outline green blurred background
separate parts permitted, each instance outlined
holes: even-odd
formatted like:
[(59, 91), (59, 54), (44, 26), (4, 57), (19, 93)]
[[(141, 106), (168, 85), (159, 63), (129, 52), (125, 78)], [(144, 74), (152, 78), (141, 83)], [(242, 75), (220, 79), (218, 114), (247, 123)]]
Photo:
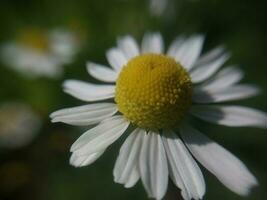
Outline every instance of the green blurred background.
[[(0, 0), (0, 43), (11, 40), (16, 31), (31, 26), (40, 27), (49, 29), (57, 27), (67, 27), (71, 24), (77, 24), (78, 29), (83, 33), (84, 38), (81, 50), (72, 63), (64, 66), (65, 71), (64, 76), (56, 80), (45, 78), (28, 79), (0, 63), (0, 102), (18, 101), (30, 105), (41, 116), (43, 124), (39, 135), (30, 145), (14, 150), (0, 148), (0, 199), (54, 200), (123, 199), (148, 199), (140, 181), (134, 188), (125, 189), (120, 185), (113, 182), (112, 170), (123, 138), (110, 147), (102, 157), (92, 165), (82, 168), (75, 168), (69, 165), (69, 148), (72, 143), (85, 129), (77, 128), (67, 125), (50, 123), (49, 114), (53, 111), (64, 107), (79, 106), (81, 102), (63, 93), (61, 86), (64, 79), (70, 78), (94, 81), (86, 72), (85, 63), (89, 60), (106, 64), (105, 51), (114, 45), (117, 37), (127, 34), (133, 35), (140, 41), (143, 34), (148, 31), (160, 31), (163, 35), (167, 44), (179, 34), (203, 33), (207, 36), (204, 51), (223, 43), (232, 52), (232, 56), (228, 64), (240, 64), (246, 75), (244, 81), (257, 84), (263, 89), (263, 95), (239, 103), (267, 111), (266, 91), (267, 87), (267, 51), (266, 0), (169, 0), (169, 5), (161, 16), (151, 16), (148, 7), (149, 2), (145, 0), (19, 0)], [(208, 135), (243, 160), (258, 179), (260, 184), (247, 199), (256, 200), (265, 200), (267, 195), (267, 147), (267, 138), (266, 131), (252, 128), (239, 128), (235, 129), (199, 123), (198, 127)], [(207, 186), (207, 192), (204, 199), (243, 199), (228, 190), (208, 172), (203, 169)]]

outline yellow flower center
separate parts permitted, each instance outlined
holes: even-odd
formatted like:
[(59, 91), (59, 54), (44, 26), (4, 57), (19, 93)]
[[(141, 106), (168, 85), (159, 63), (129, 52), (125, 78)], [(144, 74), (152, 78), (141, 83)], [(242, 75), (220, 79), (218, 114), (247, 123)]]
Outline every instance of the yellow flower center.
[(20, 44), (26, 47), (29, 47), (35, 49), (35, 50), (43, 52), (48, 50), (49, 48), (49, 41), (47, 35), (40, 30), (38, 29), (29, 29), (25, 30), (19, 35), (17, 39)]
[(132, 59), (123, 67), (116, 84), (116, 89), (115, 100), (118, 106), (119, 111), (125, 116), (125, 118), (134, 124), (142, 128), (149, 129), (153, 129), (172, 128), (178, 125), (188, 110), (191, 104), (192, 94), (192, 83), (189, 75), (183, 67), (172, 58), (158, 54), (143, 54)]

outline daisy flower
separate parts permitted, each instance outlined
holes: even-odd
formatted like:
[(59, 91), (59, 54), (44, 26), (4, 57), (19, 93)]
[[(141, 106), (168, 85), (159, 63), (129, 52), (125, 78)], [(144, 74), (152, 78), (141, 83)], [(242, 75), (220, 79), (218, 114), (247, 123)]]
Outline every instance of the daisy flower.
[(16, 103), (12, 102), (13, 103), (2, 103), (0, 106), (0, 147), (8, 149), (14, 149), (26, 146), (31, 143), (38, 133), (40, 129), (41, 125), (41, 121), (38, 115), (28, 106), (24, 104), (20, 103)]
[(256, 95), (259, 91), (257, 87), (250, 85), (237, 83), (243, 78), (243, 73), (238, 67), (230, 66), (220, 69), (229, 57), (229, 53), (224, 48), (220, 46), (200, 56), (204, 39), (202, 35), (194, 35), (190, 37), (179, 37), (173, 42), (165, 53), (162, 36), (158, 33), (151, 33), (144, 35), (140, 49), (136, 41), (130, 36), (120, 37), (117, 42), (117, 46), (107, 51), (106, 56), (111, 68), (91, 62), (86, 63), (89, 75), (107, 84), (96, 84), (75, 80), (67, 80), (64, 84), (64, 91), (69, 94), (81, 100), (94, 103), (77, 107), (59, 110), (51, 114), (52, 122), (62, 122), (73, 125), (84, 126), (98, 124), (93, 128), (89, 129), (72, 145), (70, 163), (77, 167), (89, 165), (99, 158), (111, 144), (117, 140), (131, 124), (132, 130), (121, 148), (113, 172), (115, 182), (122, 184), (127, 188), (134, 186), (140, 178), (148, 195), (148, 196), (157, 199), (162, 199), (166, 193), (169, 177), (180, 190), (184, 199), (202, 199), (205, 192), (205, 182), (201, 171), (195, 159), (214, 175), (228, 188), (239, 195), (248, 195), (251, 188), (257, 184), (257, 180), (240, 160), (214, 141), (203, 134), (190, 123), (190, 117), (194, 116), (202, 120), (226, 126), (235, 127), (253, 126), (267, 129), (267, 115), (255, 109), (231, 105), (215, 105), (213, 104), (247, 98)]
[(40, 29), (34, 28), (28, 28), (19, 33), (16, 39), (13, 41), (8, 42), (1, 47), (1, 56), (3, 63), (24, 75), (28, 77), (34, 77), (43, 76), (53, 78), (59, 77), (63, 72), (62, 65), (70, 63), (79, 50), (79, 41), (78, 37), (75, 33), (65, 29), (54, 29), (49, 31), (45, 31)]

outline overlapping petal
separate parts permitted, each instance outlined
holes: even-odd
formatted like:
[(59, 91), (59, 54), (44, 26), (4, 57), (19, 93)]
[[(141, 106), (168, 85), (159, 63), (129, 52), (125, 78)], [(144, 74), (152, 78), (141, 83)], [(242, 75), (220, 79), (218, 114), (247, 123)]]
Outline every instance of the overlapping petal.
[(143, 134), (143, 143), (141, 149), (140, 157), (139, 161), (139, 165), (141, 177), (143, 184), (149, 196), (154, 198), (158, 200), (158, 199), (162, 199), (166, 192), (168, 183), (168, 171), (167, 160), (164, 148), (161, 137), (158, 132), (154, 132), (151, 131), (147, 134)]
[(204, 40), (204, 36), (200, 35), (195, 35), (190, 37), (187, 39), (185, 39), (182, 37), (177, 38), (171, 45), (167, 53), (168, 55), (172, 57), (178, 62), (182, 64), (182, 66), (188, 70), (189, 70), (193, 67), (201, 52)]
[(89, 130), (77, 139), (71, 147), (71, 152), (75, 152), (75, 154), (80, 156), (94, 154), (92, 153), (100, 152), (107, 148), (108, 146), (114, 142), (124, 133), (127, 128), (129, 124), (123, 117), (118, 115), (119, 116), (114, 116), (109, 118), (105, 120), (95, 127)]
[(194, 67), (190, 72), (190, 73), (192, 80), (193, 83), (199, 83), (207, 79), (213, 75), (226, 61), (230, 56), (230, 54), (226, 52), (225, 52), (224, 48), (220, 47), (214, 49), (200, 57), (198, 61), (197, 60)]
[(115, 182), (123, 184), (127, 188), (134, 186), (137, 181), (139, 180), (140, 176), (140, 174), (138, 168), (138, 162), (140, 151), (140, 150), (142, 143), (142, 135), (146, 134), (144, 130), (142, 129), (137, 128), (130, 134), (122, 146), (113, 171), (114, 178)]
[(174, 132), (165, 130), (163, 134), (163, 141), (164, 147), (166, 151), (169, 163), (169, 167), (170, 175), (173, 181), (181, 190), (182, 195), (185, 200), (198, 199), (202, 199), (205, 192), (205, 182), (202, 173), (197, 164), (192, 157), (184, 145), (182, 141)]
[(216, 75), (199, 85), (194, 87), (198, 90), (210, 90), (215, 91), (219, 89), (226, 88), (233, 85), (237, 83), (243, 78), (244, 74), (238, 67), (234, 66), (229, 66), (222, 69), (216, 74)]

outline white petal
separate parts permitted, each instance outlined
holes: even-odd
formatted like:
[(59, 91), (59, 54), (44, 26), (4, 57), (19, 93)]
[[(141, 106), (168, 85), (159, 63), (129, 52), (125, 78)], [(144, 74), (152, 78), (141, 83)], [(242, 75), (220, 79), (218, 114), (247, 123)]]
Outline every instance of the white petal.
[(140, 151), (140, 150), (142, 143), (142, 134), (146, 134), (144, 130), (142, 129), (137, 128), (130, 134), (122, 146), (113, 171), (114, 178), (115, 182), (123, 184), (128, 188), (134, 186), (140, 177), (140, 175), (138, 171), (138, 162)]
[(176, 54), (176, 53), (181, 46), (184, 42), (185, 41), (185, 37), (184, 36), (180, 36), (176, 38), (171, 44), (167, 52), (167, 55), (171, 57), (175, 58)]
[(141, 175), (142, 182), (146, 191), (147, 192), (149, 197), (153, 197), (152, 195), (151, 182), (149, 165), (149, 146), (151, 141), (149, 136), (147, 134), (143, 134), (142, 137), (142, 144), (140, 152), (139, 163), (140, 177)]
[(150, 132), (149, 135), (151, 135), (150, 139), (152, 140), (150, 144), (150, 163), (151, 181), (151, 185), (153, 193), (153, 196), (157, 199), (162, 199), (166, 192), (168, 183), (168, 169), (166, 156), (164, 148), (162, 141), (161, 136), (157, 133)]
[(223, 46), (219, 46), (211, 50), (203, 55), (201, 55), (201, 56), (197, 61), (195, 65), (196, 66), (200, 65), (201, 66), (206, 64), (212, 61), (213, 61), (220, 55), (224, 52), (225, 52), (225, 48)]
[(219, 47), (215, 49), (202, 56), (196, 63), (194, 67), (190, 73), (191, 74), (192, 82), (194, 83), (198, 83), (203, 81), (207, 79), (213, 75), (224, 63), (229, 57), (230, 55), (227, 53), (225, 53), (223, 48), (221, 47)]
[(164, 50), (164, 43), (162, 37), (160, 33), (148, 33), (144, 35), (142, 42), (142, 53), (152, 53), (161, 54)]
[(257, 181), (255, 177), (251, 173), (242, 162), (228, 151), (210, 139), (191, 127), (187, 126), (183, 126), (181, 129), (181, 133), (184, 140), (187, 146), (196, 159), (207, 169), (212, 173), (228, 188), (234, 192), (240, 195), (248, 195), (252, 187), (257, 185)]
[(168, 170), (167, 161), (164, 148), (161, 137), (158, 132), (150, 132), (142, 139), (144, 139), (141, 150), (141, 153), (139, 163), (141, 178), (146, 189), (150, 197), (157, 199), (162, 199), (166, 192), (168, 183)]
[(117, 72), (112, 69), (102, 65), (90, 62), (88, 62), (87, 65), (87, 70), (90, 75), (95, 78), (101, 81), (108, 82), (116, 82), (117, 76), (118, 76), (118, 72)]
[(206, 121), (228, 126), (235, 127), (243, 126), (247, 127), (248, 126), (252, 127), (267, 128), (267, 114), (261, 111), (250, 108), (238, 106), (208, 106), (196, 105), (191, 107), (190, 113)]
[(217, 90), (223, 88), (225, 88), (239, 82), (242, 78), (243, 78), (244, 74), (238, 67), (234, 66), (229, 66), (219, 71), (218, 74), (213, 77), (213, 78), (206, 81), (201, 84), (202, 85), (197, 86), (198, 89), (203, 90), (209, 90), (209, 89), (213, 90)]
[(121, 49), (125, 56), (128, 60), (140, 54), (139, 49), (137, 44), (134, 38), (130, 36), (125, 36), (123, 37), (118, 39), (118, 47)]
[(192, 157), (186, 148), (181, 140), (176, 134), (171, 131), (164, 131), (163, 136), (163, 143), (165, 148), (169, 163), (169, 169), (171, 177), (176, 186), (180, 188), (183, 198), (188, 200), (195, 199), (202, 199), (205, 192), (205, 182), (202, 173), (197, 164)]
[(201, 90), (196, 88), (193, 93), (193, 102), (200, 103), (208, 103), (221, 102), (237, 100), (248, 98), (259, 94), (260, 92), (259, 88), (255, 86), (251, 85), (239, 84), (241, 85), (236, 85), (224, 88), (216, 89), (217, 88), (206, 90)]
[(193, 67), (201, 52), (204, 40), (204, 37), (201, 35), (195, 35), (185, 40), (182, 38), (176, 39), (171, 46), (168, 52), (168, 55), (170, 55), (178, 62), (182, 64), (182, 66), (189, 70)]
[(63, 83), (64, 91), (69, 94), (81, 100), (86, 101), (90, 101), (88, 102), (101, 100), (108, 99), (114, 97), (115, 87), (114, 85), (101, 85), (83, 82), (84, 81), (72, 80), (68, 80)]
[(119, 72), (126, 63), (127, 65), (127, 59), (121, 50), (117, 48), (112, 48), (108, 50), (106, 54), (107, 59), (109, 63), (113, 68), (114, 69)]
[(104, 150), (88, 155), (86, 155), (80, 156), (75, 153), (72, 153), (70, 160), (70, 164), (76, 167), (83, 167), (91, 164), (97, 160), (104, 152), (106, 150)]
[(95, 127), (91, 129), (86, 132), (75, 141), (71, 148), (71, 152), (74, 152), (78, 155), (88, 155), (102, 150), (107, 148), (108, 146), (114, 142), (124, 133), (127, 128), (129, 124), (122, 116), (114, 116), (105, 120)]
[(93, 104), (69, 108), (62, 109), (52, 113), (50, 116), (52, 118), (52, 122), (61, 122), (72, 125), (82, 126), (95, 124), (100, 122), (109, 117), (110, 117), (116, 113), (118, 109), (117, 108), (116, 104), (112, 103), (96, 103), (98, 104)]

